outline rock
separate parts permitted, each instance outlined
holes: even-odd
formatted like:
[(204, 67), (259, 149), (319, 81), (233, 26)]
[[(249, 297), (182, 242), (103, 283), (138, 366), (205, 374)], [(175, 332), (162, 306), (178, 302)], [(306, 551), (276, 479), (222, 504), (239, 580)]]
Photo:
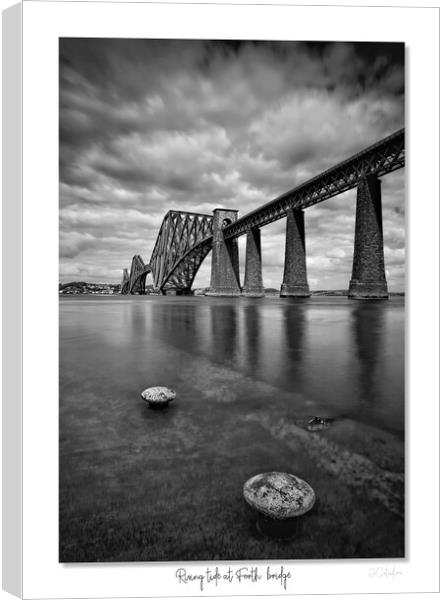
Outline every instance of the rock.
[(166, 407), (168, 403), (174, 400), (176, 396), (176, 392), (173, 390), (166, 387), (156, 386), (157, 387), (146, 388), (141, 394), (143, 400), (147, 402), (151, 408), (157, 408)]
[(307, 423), (306, 427), (308, 431), (314, 432), (315, 431), (319, 431), (327, 429), (331, 426), (333, 419), (329, 418), (323, 418), (315, 416), (310, 418)]
[(282, 520), (289, 519), (300, 516), (309, 511), (313, 506), (315, 502), (315, 492), (308, 483), (292, 474), (277, 472), (270, 472), (257, 475), (248, 480), (244, 485), (243, 492), (246, 502), (262, 514), (271, 519), (278, 520)]

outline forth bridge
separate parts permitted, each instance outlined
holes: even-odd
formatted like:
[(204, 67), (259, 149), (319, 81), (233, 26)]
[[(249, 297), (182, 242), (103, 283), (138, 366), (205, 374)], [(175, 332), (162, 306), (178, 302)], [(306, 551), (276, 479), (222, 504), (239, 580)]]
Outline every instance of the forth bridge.
[[(310, 293), (307, 278), (304, 209), (357, 187), (355, 233), (353, 263), (348, 295), (352, 298), (389, 298), (385, 272), (383, 242), (381, 177), (405, 166), (405, 141), (403, 128), (238, 219), (238, 210), (215, 208), (212, 215), (170, 210), (164, 217), (149, 263), (145, 263), (139, 254), (133, 257), (130, 270), (124, 269), (121, 294), (144, 294), (147, 274), (152, 273), (154, 290), (161, 294), (190, 295), (194, 279), (204, 259), (212, 251), (210, 291), (206, 295), (264, 297), (261, 251), (261, 228), (281, 218), (287, 218), (284, 272), (280, 293), (281, 297), (309, 297)], [(246, 255), (244, 285), (240, 285), (238, 238), (246, 234)]]

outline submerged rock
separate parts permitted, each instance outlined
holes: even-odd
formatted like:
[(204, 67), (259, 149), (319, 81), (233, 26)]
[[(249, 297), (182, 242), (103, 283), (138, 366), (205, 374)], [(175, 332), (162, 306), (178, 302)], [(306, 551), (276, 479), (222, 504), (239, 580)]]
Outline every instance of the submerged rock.
[(300, 516), (309, 511), (313, 506), (315, 502), (315, 492), (308, 483), (292, 474), (277, 472), (270, 472), (257, 475), (248, 480), (244, 485), (243, 494), (246, 502), (260, 513), (271, 519), (278, 520), (288, 519)]
[(324, 418), (315, 416), (310, 418), (307, 422), (306, 427), (307, 430), (312, 432), (317, 431), (321, 431), (329, 428), (333, 422), (333, 418)]
[[(330, 432), (326, 436), (315, 433), (309, 433), (302, 425), (290, 424), (286, 418), (275, 419), (268, 413), (262, 412), (249, 415), (249, 420), (259, 422), (272, 437), (282, 441), (295, 452), (302, 452), (312, 459), (316, 466), (335, 478), (340, 483), (354, 488), (369, 499), (377, 502), (384, 506), (387, 510), (399, 517), (404, 517), (404, 473), (391, 471), (381, 467), (372, 459), (350, 450), (343, 445), (347, 438), (346, 431), (342, 433), (342, 444), (328, 439)], [(368, 436), (368, 443), (375, 444), (375, 439), (369, 438), (367, 431), (372, 428), (362, 429), (360, 423), (354, 423), (354, 427), (358, 429), (359, 434), (364, 438)], [(393, 447), (397, 450), (397, 445), (394, 440), (392, 445), (388, 444), (388, 450)], [(403, 442), (400, 450), (403, 454)]]
[(155, 386), (157, 387), (146, 388), (141, 394), (143, 400), (147, 402), (150, 407), (157, 408), (166, 407), (168, 403), (174, 400), (176, 396), (176, 392), (169, 388), (161, 386)]

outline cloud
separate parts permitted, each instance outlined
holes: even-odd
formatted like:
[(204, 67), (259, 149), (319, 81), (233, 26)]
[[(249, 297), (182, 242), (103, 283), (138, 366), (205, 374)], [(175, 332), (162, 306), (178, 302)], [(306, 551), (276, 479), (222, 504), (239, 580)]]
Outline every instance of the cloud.
[(96, 240), (92, 235), (80, 233), (76, 231), (68, 232), (62, 231), (60, 235), (60, 257), (64, 259), (73, 258), (79, 254), (84, 249), (90, 247), (94, 247)]
[(339, 94), (316, 90), (303, 90), (290, 96), (286, 101), (271, 107), (251, 126), (254, 148), (262, 150), (267, 158), (275, 157), (285, 170), (294, 166), (296, 175), (311, 176), (337, 163), (383, 137), (392, 129), (397, 129), (403, 125), (403, 113), (398, 99), (373, 98), (369, 96), (347, 100)]
[[(129, 265), (133, 253), (141, 254), (148, 262), (164, 215), (169, 209), (210, 213), (217, 206), (239, 209), (241, 216), (404, 125), (404, 61), (402, 44), (177, 41), (164, 40), (61, 39), (60, 48), (60, 276), (120, 280), (121, 269)], [(352, 191), (306, 210), (308, 277), (320, 287), (346, 287), (352, 259), (356, 194)], [(391, 266), (389, 286), (403, 286), (404, 209), (404, 172), (397, 172), (382, 179), (385, 246)], [(265, 283), (279, 288), (284, 258), (285, 220), (261, 229)], [(195, 282), (208, 285), (209, 264), (206, 260)]]

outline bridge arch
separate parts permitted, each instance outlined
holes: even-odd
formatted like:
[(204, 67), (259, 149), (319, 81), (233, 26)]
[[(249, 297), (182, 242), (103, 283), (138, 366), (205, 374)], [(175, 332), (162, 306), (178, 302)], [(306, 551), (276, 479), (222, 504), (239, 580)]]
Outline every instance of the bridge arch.
[(177, 261), (167, 274), (160, 287), (161, 292), (165, 294), (170, 290), (174, 290), (178, 293), (189, 293), (194, 280), (202, 263), (212, 248), (212, 238), (211, 236), (201, 241), (191, 248), (183, 255)]
[(141, 294), (141, 295), (145, 294), (146, 284), (146, 277), (151, 271), (147, 264), (145, 270), (137, 276), (132, 286), (129, 290), (129, 294)]
[(164, 293), (171, 291), (178, 293), (188, 293), (201, 264), (211, 247), (211, 243), (213, 227), (213, 216), (204, 214), (181, 211), (169, 211), (165, 216), (148, 266), (152, 271), (154, 289)]
[(150, 266), (145, 264), (145, 263), (140, 255), (135, 255), (132, 260), (130, 272), (126, 269), (123, 270), (123, 276), (120, 293), (124, 295), (133, 294), (145, 294), (145, 283), (147, 274), (151, 271)]

